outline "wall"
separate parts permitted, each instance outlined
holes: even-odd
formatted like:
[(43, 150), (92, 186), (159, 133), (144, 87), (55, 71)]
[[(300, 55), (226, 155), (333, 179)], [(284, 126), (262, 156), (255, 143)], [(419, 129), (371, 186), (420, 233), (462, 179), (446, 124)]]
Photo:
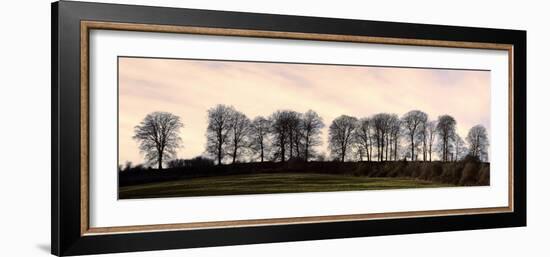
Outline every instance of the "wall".
[[(549, 187), (547, 183), (550, 177), (545, 158), (549, 141), (544, 135), (549, 125), (546, 109), (550, 108), (548, 101), (550, 83), (546, 61), (549, 57), (550, 35), (546, 26), (549, 21), (543, 1), (419, 1), (399, 1), (395, 0), (373, 1), (298, 1), (294, 0), (262, 1), (244, 0), (222, 1), (151, 1), (109, 1), (110, 2), (152, 4), (196, 8), (348, 18), (519, 29), (528, 29), (528, 153), (528, 228), (501, 229), (363, 238), (239, 246), (125, 254), (116, 256), (236, 256), (323, 256), (408, 255), (417, 256), (520, 255), (547, 255), (548, 230), (550, 226)], [(0, 185), (0, 197), (3, 204), (0, 216), (0, 230), (2, 241), (1, 256), (47, 256), (49, 251), (50, 217), (50, 111), (50, 11), (49, 0), (31, 1), (10, 1), (3, 4), (1, 19), (2, 33), (0, 52), (1, 73), (0, 78), (0, 116), (2, 120), (0, 127), (0, 159), (2, 163)]]

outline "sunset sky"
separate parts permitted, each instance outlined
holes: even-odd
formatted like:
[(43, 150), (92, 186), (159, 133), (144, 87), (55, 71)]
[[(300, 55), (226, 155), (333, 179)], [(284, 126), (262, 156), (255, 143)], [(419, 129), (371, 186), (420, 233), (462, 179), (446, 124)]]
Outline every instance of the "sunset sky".
[(327, 148), (328, 126), (335, 117), (344, 114), (360, 118), (383, 112), (394, 113), (400, 116), (411, 110), (417, 109), (426, 112), (432, 121), (442, 114), (450, 114), (456, 119), (458, 132), (464, 139), (472, 125), (480, 124), (485, 126), (490, 136), (490, 71), (480, 71), (354, 66), (270, 63), (140, 58), (120, 57), (119, 62), (119, 164), (129, 161), (136, 164), (145, 162), (139, 151), (138, 143), (132, 139), (134, 127), (149, 113), (157, 111), (170, 112), (180, 117), (185, 127), (179, 132), (184, 144), (178, 152), (178, 158), (190, 158), (204, 154), (206, 142), (207, 110), (217, 104), (231, 105), (252, 119), (257, 116), (267, 116), (279, 109), (289, 109), (302, 112), (312, 109), (322, 117), (326, 126), (322, 133), (323, 145), (317, 147), (317, 151), (329, 153)]

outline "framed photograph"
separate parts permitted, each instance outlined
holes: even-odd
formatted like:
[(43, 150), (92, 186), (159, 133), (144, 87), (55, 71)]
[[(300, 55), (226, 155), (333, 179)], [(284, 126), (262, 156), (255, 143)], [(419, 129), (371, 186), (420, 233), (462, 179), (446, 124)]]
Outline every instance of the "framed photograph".
[(526, 31), (355, 20), (61, 1), (52, 4), (52, 254), (74, 255), (384, 235), (526, 226)]

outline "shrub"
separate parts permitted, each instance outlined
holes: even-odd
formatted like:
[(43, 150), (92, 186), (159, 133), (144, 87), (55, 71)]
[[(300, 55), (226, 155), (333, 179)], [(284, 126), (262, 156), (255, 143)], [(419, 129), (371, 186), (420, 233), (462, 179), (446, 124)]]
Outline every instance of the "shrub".
[(490, 165), (488, 164), (483, 164), (479, 173), (479, 175), (477, 179), (477, 185), (490, 185)]
[(462, 176), (462, 168), (460, 164), (461, 163), (457, 163), (447, 162), (442, 164), (443, 169), (442, 170), (441, 178), (441, 182), (445, 183), (458, 185)]
[(190, 167), (210, 167), (215, 165), (215, 164), (214, 160), (205, 157), (200, 156), (193, 158), (194, 159), (185, 160), (185, 166)]
[(176, 159), (169, 161), (167, 164), (168, 168), (181, 168), (185, 167), (185, 160), (183, 159)]
[(466, 163), (463, 170), (462, 171), (462, 175), (458, 184), (462, 186), (476, 185), (478, 180), (478, 174), (480, 170), (479, 165), (473, 162), (469, 162), (467, 163)]
[(168, 163), (168, 169), (160, 172), (153, 168), (140, 165), (132, 166), (128, 164), (124, 167), (120, 167), (119, 180), (122, 184), (133, 184), (154, 181), (164, 181), (186, 177), (193, 177), (212, 176), (228, 174), (245, 174), (286, 172), (332, 174), (352, 176), (379, 177), (400, 177), (417, 179), (449, 184), (470, 186), (475, 185), (490, 185), (490, 164), (486, 163), (463, 160), (459, 162), (411, 162), (403, 161), (381, 162), (326, 162), (314, 161), (306, 162), (300, 159), (294, 158), (283, 163), (279, 162), (270, 162), (238, 163), (230, 165), (215, 165), (213, 160), (202, 157), (197, 157), (189, 160), (177, 159)]

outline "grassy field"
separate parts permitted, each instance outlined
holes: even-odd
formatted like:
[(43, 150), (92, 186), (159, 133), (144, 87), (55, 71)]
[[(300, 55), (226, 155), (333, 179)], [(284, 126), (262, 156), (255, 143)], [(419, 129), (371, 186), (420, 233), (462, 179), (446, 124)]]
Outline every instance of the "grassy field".
[(359, 177), (338, 175), (293, 173), (270, 173), (266, 174), (231, 175), (196, 178), (175, 181), (154, 183), (130, 186), (120, 187), (119, 192), (119, 199), (126, 199), (170, 197), (202, 196), (256, 194), (279, 193), (314, 192), (345, 191), (387, 189), (417, 188), (436, 187), (447, 187), (455, 185), (404, 178), (385, 178)]

